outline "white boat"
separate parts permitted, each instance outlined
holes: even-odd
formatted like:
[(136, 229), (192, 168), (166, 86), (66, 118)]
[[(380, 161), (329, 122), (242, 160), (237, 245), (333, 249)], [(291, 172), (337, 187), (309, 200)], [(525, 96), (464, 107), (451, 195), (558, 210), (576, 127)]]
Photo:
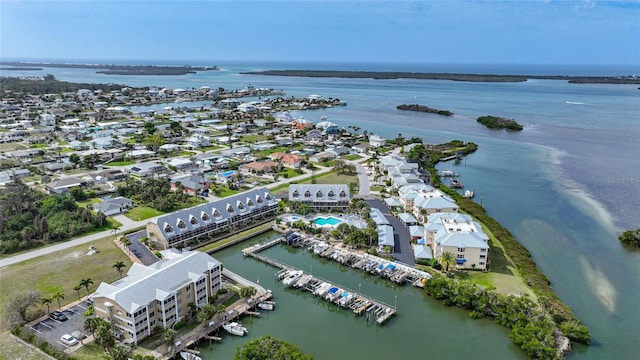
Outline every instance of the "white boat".
[(180, 355), (183, 360), (202, 360), (202, 357), (199, 356), (193, 353), (191, 353), (186, 351), (182, 351), (181, 350)]
[(290, 272), (289, 272), (286, 277), (282, 280), (282, 283), (286, 286), (293, 286), (303, 274), (303, 270), (295, 270)]
[(463, 196), (470, 199), (474, 197), (474, 191), (472, 190), (467, 190), (465, 191)]
[(299, 288), (303, 287), (313, 278), (312, 275), (308, 274), (304, 274), (304, 275), (300, 277), (298, 281), (295, 282), (293, 286), (297, 288)]
[(263, 310), (267, 310), (270, 311), (274, 309), (274, 308), (273, 304), (269, 303), (261, 302), (262, 303), (258, 303), (257, 307)]
[(318, 286), (314, 292), (314, 295), (320, 296), (324, 296), (329, 289), (331, 288), (331, 284), (324, 282), (319, 286)]
[(231, 334), (239, 336), (243, 336), (247, 334), (248, 330), (237, 322), (232, 322), (222, 325), (223, 329), (224, 329)]

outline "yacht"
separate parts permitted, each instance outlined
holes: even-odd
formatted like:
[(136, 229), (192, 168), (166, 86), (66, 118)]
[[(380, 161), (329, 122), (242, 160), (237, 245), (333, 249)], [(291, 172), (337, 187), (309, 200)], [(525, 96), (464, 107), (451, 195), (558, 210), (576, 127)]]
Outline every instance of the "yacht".
[(202, 360), (202, 357), (199, 356), (193, 353), (192, 353), (185, 351), (181, 351), (180, 353), (180, 357), (184, 360)]

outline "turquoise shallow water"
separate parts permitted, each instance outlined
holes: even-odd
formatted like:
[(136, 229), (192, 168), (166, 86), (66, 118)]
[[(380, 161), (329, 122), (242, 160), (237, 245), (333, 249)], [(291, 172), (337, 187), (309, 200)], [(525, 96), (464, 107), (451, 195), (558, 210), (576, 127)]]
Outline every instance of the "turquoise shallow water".
[[(459, 173), (466, 187), (476, 190), (476, 198), (527, 247), (560, 296), (591, 329), (594, 344), (588, 347), (576, 345), (570, 359), (637, 359), (640, 346), (640, 253), (625, 251), (615, 238), (622, 229), (640, 227), (640, 142), (640, 92), (635, 85), (580, 85), (548, 80), (537, 80), (520, 83), (470, 83), (447, 81), (295, 78), (240, 75), (239, 71), (273, 68), (296, 68), (290, 64), (219, 64), (223, 71), (172, 77), (151, 76), (114, 77), (76, 69), (44, 69), (41, 74), (52, 73), (62, 80), (88, 82), (114, 82), (137, 86), (199, 87), (203, 85), (236, 89), (250, 85), (284, 90), (288, 96), (305, 97), (313, 93), (348, 101), (347, 107), (292, 113), (317, 122), (323, 115), (340, 126), (355, 125), (368, 132), (392, 138), (399, 133), (433, 143), (459, 139), (479, 143), (479, 150), (459, 164), (442, 164), (440, 168), (450, 168)], [(372, 289), (389, 302), (398, 294), (399, 317), (383, 328), (372, 327), (331, 308), (324, 308), (301, 293), (275, 290), (282, 308), (250, 324), (251, 335), (270, 334), (288, 339), (317, 355), (317, 359), (364, 356), (375, 359), (391, 356), (391, 348), (399, 349), (413, 355), (423, 353), (435, 359), (460, 355), (489, 358), (521, 358), (522, 354), (509, 343), (506, 330), (489, 322), (469, 320), (462, 311), (444, 307), (408, 289), (395, 289), (383, 283)], [(240, 246), (217, 255), (231, 269), (250, 278), (260, 277), (262, 282), (272, 278), (274, 269), (238, 255)], [(274, 249), (289, 261), (303, 261), (301, 268), (312, 264), (314, 271), (329, 271), (326, 275), (349, 281), (362, 281), (363, 286), (375, 280), (358, 276), (329, 264), (316, 265), (313, 260), (285, 249)], [(525, 125), (525, 131), (514, 133), (488, 130), (474, 121), (480, 115), (510, 116)], [(455, 112), (452, 118), (395, 110), (396, 105), (416, 103)], [(226, 339), (212, 353), (213, 358), (227, 359), (244, 339)], [(567, 68), (532, 69), (531, 73), (562, 74)], [(593, 75), (595, 70), (575, 67), (572, 73)], [(509, 68), (490, 68), (483, 72), (506, 73)], [(487, 352), (473, 352), (474, 346)], [(20, 73), (2, 71), (2, 75)], [(23, 75), (39, 75), (35, 71)]]

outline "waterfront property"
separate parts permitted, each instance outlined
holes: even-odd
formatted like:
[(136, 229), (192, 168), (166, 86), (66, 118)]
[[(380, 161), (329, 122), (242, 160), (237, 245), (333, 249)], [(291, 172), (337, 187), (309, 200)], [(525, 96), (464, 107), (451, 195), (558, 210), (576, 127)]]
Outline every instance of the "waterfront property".
[(425, 234), (426, 244), (432, 247), (434, 257), (439, 257), (445, 252), (450, 252), (456, 256), (456, 266), (459, 268), (487, 270), (489, 247), (488, 243), (489, 237), (483, 231), (481, 225), (472, 219), (469, 215), (457, 213), (437, 213), (429, 215), (427, 223), (425, 225)]
[(220, 200), (186, 209), (162, 216), (147, 224), (147, 233), (151, 235), (165, 247), (185, 246), (191, 240), (227, 231), (238, 230), (245, 228), (256, 222), (275, 215), (277, 210), (277, 201), (267, 188), (258, 188)]
[(111, 323), (114, 331), (126, 342), (137, 344), (143, 339), (149, 336), (155, 327), (170, 328), (184, 317), (190, 310), (189, 304), (193, 303), (200, 307), (206, 304), (222, 287), (222, 264), (208, 254), (197, 251), (180, 251), (176, 249), (161, 251), (164, 259), (149, 266), (134, 263), (126, 277), (110, 284), (101, 283), (93, 297), (95, 314)]
[(289, 192), (288, 197), (289, 201), (297, 201), (306, 204), (313, 210), (317, 212), (324, 212), (339, 211), (344, 212), (348, 210), (350, 198), (349, 187), (344, 184), (293, 184), (289, 186)]

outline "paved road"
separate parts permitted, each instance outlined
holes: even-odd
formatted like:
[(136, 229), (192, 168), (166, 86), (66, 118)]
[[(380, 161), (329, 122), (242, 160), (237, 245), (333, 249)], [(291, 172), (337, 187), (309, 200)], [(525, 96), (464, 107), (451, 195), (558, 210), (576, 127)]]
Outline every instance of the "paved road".
[(410, 239), (411, 239), (409, 229), (398, 219), (392, 215), (386, 205), (380, 199), (366, 199), (367, 203), (371, 206), (379, 209), (387, 219), (394, 229), (394, 239), (395, 241), (393, 257), (398, 261), (411, 266), (415, 266), (415, 260), (412, 247), (411, 248)]
[(366, 169), (364, 167), (361, 163), (353, 161), (349, 162), (356, 166), (359, 183), (359, 191), (357, 196), (361, 198), (372, 198), (370, 195), (370, 185), (369, 180)]

